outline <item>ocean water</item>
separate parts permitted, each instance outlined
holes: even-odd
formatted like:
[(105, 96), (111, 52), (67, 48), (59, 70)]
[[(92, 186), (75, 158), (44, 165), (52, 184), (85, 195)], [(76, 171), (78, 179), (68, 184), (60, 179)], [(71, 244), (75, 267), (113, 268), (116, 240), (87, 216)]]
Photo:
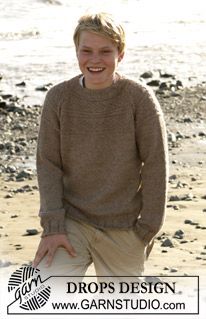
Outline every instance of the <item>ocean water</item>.
[(69, 78), (79, 73), (72, 37), (78, 18), (87, 11), (109, 11), (116, 15), (124, 24), (127, 35), (127, 48), (125, 57), (118, 70), (133, 78), (138, 78), (142, 72), (150, 70), (158, 73), (158, 70), (173, 73), (186, 84), (204, 81), (206, 77), (206, 0), (103, 0), (99, 1), (95, 0), (20, 0), (1, 0), (0, 5), (0, 71), (4, 78), (0, 83), (2, 91), (17, 90), (15, 84), (25, 80), (27, 84), (27, 93), (35, 95), (42, 94), (34, 91), (35, 87), (50, 82), (55, 83)]

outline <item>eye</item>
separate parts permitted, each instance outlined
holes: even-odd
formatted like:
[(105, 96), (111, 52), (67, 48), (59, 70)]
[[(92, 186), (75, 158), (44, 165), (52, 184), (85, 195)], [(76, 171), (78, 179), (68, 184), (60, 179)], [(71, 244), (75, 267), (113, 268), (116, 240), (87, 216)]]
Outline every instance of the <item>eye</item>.
[(103, 50), (102, 52), (103, 54), (107, 54), (111, 53), (111, 50)]
[(87, 53), (85, 54), (91, 53), (91, 50), (87, 49), (82, 49), (81, 52), (83, 53)]

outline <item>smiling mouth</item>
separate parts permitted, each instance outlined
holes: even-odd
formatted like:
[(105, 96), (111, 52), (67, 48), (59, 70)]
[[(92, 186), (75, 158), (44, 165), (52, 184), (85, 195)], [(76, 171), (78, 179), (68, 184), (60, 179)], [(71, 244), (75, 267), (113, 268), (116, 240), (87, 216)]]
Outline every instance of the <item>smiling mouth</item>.
[(100, 73), (104, 71), (105, 69), (106, 68), (98, 67), (89, 67), (87, 68), (89, 72), (94, 73)]

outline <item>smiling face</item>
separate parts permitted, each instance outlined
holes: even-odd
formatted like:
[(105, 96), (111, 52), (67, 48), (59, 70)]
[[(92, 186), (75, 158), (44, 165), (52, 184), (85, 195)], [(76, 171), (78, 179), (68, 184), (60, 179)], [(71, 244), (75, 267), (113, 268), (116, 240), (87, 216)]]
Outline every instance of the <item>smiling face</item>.
[(82, 31), (79, 38), (79, 42), (78, 46), (76, 50), (77, 57), (80, 69), (83, 74), (85, 78), (85, 84), (86, 88), (93, 89), (102, 89), (110, 86), (113, 82), (115, 76), (115, 72), (118, 64), (122, 59), (125, 53), (120, 54), (116, 45), (109, 39), (93, 32), (87, 31)]

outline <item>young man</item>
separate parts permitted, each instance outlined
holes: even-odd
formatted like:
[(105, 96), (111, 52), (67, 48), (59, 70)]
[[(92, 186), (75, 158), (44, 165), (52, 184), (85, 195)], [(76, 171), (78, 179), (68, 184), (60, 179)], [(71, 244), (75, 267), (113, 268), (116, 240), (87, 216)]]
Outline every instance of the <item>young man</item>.
[(46, 269), (56, 275), (72, 275), (83, 276), (89, 265), (93, 262), (97, 275), (106, 276), (114, 275), (121, 276), (139, 276), (143, 273), (146, 251), (161, 227), (164, 219), (167, 177), (167, 146), (164, 119), (159, 103), (152, 92), (140, 83), (130, 80), (116, 72), (118, 64), (123, 58), (125, 46), (125, 34), (123, 28), (110, 15), (101, 13), (81, 17), (74, 33), (74, 41), (81, 74), (52, 88), (47, 94), (42, 112), (37, 151), (37, 168), (41, 205), (39, 214), (43, 231), (42, 237), (33, 264), (35, 268)]

